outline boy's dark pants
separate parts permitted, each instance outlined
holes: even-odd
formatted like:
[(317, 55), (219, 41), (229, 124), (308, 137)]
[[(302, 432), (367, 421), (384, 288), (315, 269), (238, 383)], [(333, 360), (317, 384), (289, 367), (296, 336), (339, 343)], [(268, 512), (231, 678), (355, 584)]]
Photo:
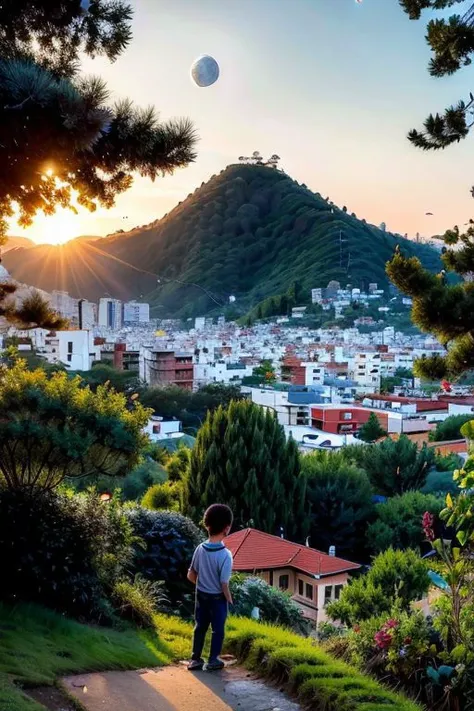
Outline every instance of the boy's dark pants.
[(195, 624), (193, 642), (192, 660), (201, 660), (206, 634), (210, 625), (212, 629), (212, 633), (210, 654), (209, 661), (215, 661), (221, 652), (224, 639), (225, 624), (228, 612), (228, 604), (223, 594), (212, 595), (197, 591), (196, 593)]

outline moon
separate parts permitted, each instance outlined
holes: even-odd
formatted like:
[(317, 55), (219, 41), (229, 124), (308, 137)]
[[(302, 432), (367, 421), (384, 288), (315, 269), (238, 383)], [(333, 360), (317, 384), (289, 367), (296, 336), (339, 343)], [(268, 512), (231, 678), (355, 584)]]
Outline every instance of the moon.
[(207, 87), (212, 85), (218, 80), (220, 72), (218, 63), (214, 58), (208, 55), (202, 55), (194, 61), (191, 67), (191, 78), (198, 87)]

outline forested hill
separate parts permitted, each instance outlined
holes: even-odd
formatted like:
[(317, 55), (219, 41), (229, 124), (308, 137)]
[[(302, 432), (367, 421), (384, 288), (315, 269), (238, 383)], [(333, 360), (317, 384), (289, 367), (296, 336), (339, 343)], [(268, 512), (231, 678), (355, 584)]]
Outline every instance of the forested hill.
[[(13, 251), (5, 256), (5, 264), (15, 278), (51, 291), (56, 288), (67, 289), (73, 295), (96, 299), (107, 292), (122, 299), (143, 295), (152, 303), (154, 315), (192, 316), (205, 313), (228, 301), (231, 295), (236, 297), (235, 306), (241, 313), (266, 297), (284, 292), (297, 280), (306, 292), (315, 287), (324, 286), (333, 279), (356, 286), (367, 286), (369, 282), (387, 283), (385, 265), (398, 241), (405, 253), (419, 256), (426, 266), (434, 270), (441, 269), (438, 254), (429, 247), (400, 239), (371, 226), (294, 181), (284, 173), (269, 167), (254, 165), (231, 165), (197, 189), (167, 215), (149, 225), (103, 239), (98, 243), (46, 248), (42, 245), (40, 270), (35, 254), (40, 248)], [(141, 274), (128, 265), (159, 274), (160, 284), (150, 275)]]

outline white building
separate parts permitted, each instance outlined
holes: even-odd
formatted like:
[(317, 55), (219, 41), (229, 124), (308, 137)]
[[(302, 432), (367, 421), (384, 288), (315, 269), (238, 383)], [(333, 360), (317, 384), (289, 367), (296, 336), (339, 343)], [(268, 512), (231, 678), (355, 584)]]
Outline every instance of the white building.
[(135, 324), (140, 323), (148, 323), (150, 320), (150, 308), (148, 303), (144, 303), (133, 301), (124, 303), (123, 309), (123, 319), (124, 323), (131, 323)]
[(195, 319), (194, 326), (196, 330), (204, 330), (205, 328), (206, 322), (206, 318), (204, 317), (196, 317)]
[(354, 364), (352, 374), (353, 378), (361, 388), (367, 388), (373, 392), (380, 390), (381, 370), (381, 357), (380, 353), (375, 353), (367, 352), (365, 353), (357, 353), (354, 357)]
[(144, 431), (150, 438), (151, 442), (156, 442), (172, 438), (175, 439), (180, 439), (183, 435), (182, 428), (182, 424), (179, 420), (165, 421), (162, 417), (154, 415), (150, 419), (144, 429)]
[(37, 353), (51, 364), (62, 364), (68, 369), (76, 371), (85, 371), (90, 370), (93, 361), (100, 359), (100, 347), (94, 346), (94, 337), (91, 331), (85, 330), (48, 331), (44, 329), (35, 329), (35, 338)]
[(236, 362), (230, 362), (219, 361), (215, 362), (205, 362), (195, 363), (194, 368), (195, 386), (200, 387), (212, 383), (223, 383), (229, 385), (233, 384), (237, 385), (241, 384), (243, 378), (251, 376), (253, 373), (254, 366)]
[(120, 300), (109, 298), (101, 298), (99, 302), (99, 316), (98, 321), (99, 325), (114, 330), (119, 330), (122, 325), (122, 303)]

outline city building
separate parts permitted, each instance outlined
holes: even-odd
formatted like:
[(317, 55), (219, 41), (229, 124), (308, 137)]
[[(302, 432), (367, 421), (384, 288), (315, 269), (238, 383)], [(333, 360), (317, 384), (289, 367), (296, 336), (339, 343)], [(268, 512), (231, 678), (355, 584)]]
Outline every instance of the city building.
[(51, 305), (52, 309), (68, 320), (78, 320), (78, 300), (70, 296), (68, 292), (64, 291), (54, 290), (51, 293)]
[(116, 299), (106, 297), (99, 299), (99, 304), (98, 325), (113, 330), (119, 330), (122, 325), (122, 302)]
[(288, 592), (303, 614), (316, 625), (327, 620), (325, 609), (327, 604), (339, 598), (342, 590), (348, 582), (350, 573), (360, 569), (361, 565), (335, 557), (335, 548), (331, 547), (329, 555), (308, 547), (250, 528), (226, 536), (225, 543), (233, 555), (233, 571), (257, 575), (274, 587)]
[(84, 299), (80, 299), (78, 302), (78, 324), (80, 329), (92, 329), (97, 323), (97, 306), (96, 304)]
[(140, 355), (139, 350), (133, 350), (127, 349), (127, 343), (114, 343), (113, 360), (113, 366), (119, 370), (128, 371), (139, 373)]
[(62, 364), (68, 369), (75, 371), (89, 371), (93, 362), (100, 359), (100, 348), (94, 345), (94, 338), (92, 332), (88, 330), (47, 331), (43, 329), (36, 329), (35, 340), (37, 354), (45, 359), (50, 364)]
[(194, 372), (193, 355), (186, 353), (176, 353), (173, 351), (153, 349), (145, 347), (141, 349), (140, 356), (140, 375), (141, 379), (151, 386), (156, 385), (165, 386), (170, 385), (174, 385), (188, 390), (192, 390), (194, 385)]
[(148, 303), (138, 302), (134, 301), (125, 302), (123, 306), (123, 320), (124, 324), (137, 324), (148, 323), (150, 320), (150, 308)]
[(182, 427), (182, 423), (177, 420), (166, 421), (163, 417), (153, 415), (148, 422), (144, 429), (144, 431), (149, 437), (152, 442), (157, 442), (169, 439), (178, 439), (183, 436)]

